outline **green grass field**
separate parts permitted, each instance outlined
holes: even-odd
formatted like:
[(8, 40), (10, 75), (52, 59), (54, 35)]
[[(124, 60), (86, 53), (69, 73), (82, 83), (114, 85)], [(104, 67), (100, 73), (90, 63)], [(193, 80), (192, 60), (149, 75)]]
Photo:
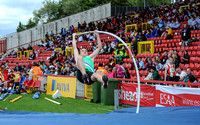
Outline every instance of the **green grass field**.
[[(39, 99), (32, 99), (33, 94), (22, 95), (23, 97), (20, 99), (12, 103), (9, 102), (10, 99), (13, 99), (21, 95), (15, 95), (16, 94), (12, 95), (4, 102), (2, 99), (0, 102), (0, 109), (4, 109), (7, 108), (7, 111), (25, 111), (44, 112), (48, 112), (67, 113), (79, 113), (83, 114), (98, 113), (103, 113), (110, 112), (114, 110), (114, 106), (106, 106), (99, 104), (89, 102), (84, 100), (78, 99), (65, 98), (63, 97), (59, 99), (52, 99), (51, 95), (41, 94)], [(46, 97), (59, 102), (63, 104), (62, 105), (58, 105), (44, 99), (44, 97)]]

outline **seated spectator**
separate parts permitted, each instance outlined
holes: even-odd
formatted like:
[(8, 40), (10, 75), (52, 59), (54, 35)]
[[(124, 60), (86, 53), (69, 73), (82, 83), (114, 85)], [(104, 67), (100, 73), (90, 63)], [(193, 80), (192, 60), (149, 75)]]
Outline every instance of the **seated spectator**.
[(39, 46), (42, 47), (46, 47), (47, 45), (47, 43), (42, 40)]
[(36, 57), (34, 52), (30, 52), (29, 60), (34, 60), (35, 58)]
[(197, 79), (195, 75), (191, 73), (191, 69), (188, 68), (187, 70), (187, 74), (183, 81), (184, 82), (198, 83)]
[[(21, 92), (22, 91), (26, 93), (27, 93), (25, 89), (23, 88), (24, 82), (26, 78), (26, 76), (21, 74), (20, 72), (19, 77), (17, 81), (19, 84), (19, 91)], [(15, 84), (15, 86), (16, 86), (16, 85)]]
[(33, 80), (32, 77), (29, 76), (29, 74), (26, 74), (26, 77), (24, 83), (26, 86), (29, 86), (33, 84)]
[(155, 34), (155, 37), (160, 37), (161, 36), (161, 32), (158, 26), (155, 26), (155, 31), (154, 29)]
[(78, 39), (78, 42), (82, 42), (83, 40), (83, 36), (81, 34)]
[(139, 57), (138, 60), (139, 65), (138, 69), (140, 70), (144, 70), (145, 69), (145, 65), (141, 57)]
[(179, 29), (181, 26), (181, 22), (180, 24), (179, 20), (176, 20), (175, 25), (174, 24), (173, 29)]
[(165, 64), (168, 58), (168, 54), (167, 50), (165, 50), (163, 55), (162, 56), (162, 64)]
[(173, 64), (173, 58), (172, 57), (169, 57), (168, 61), (169, 59), (169, 65), (168, 63), (165, 67), (165, 76), (164, 81), (176, 81), (175, 67), (175, 64)]
[(72, 56), (74, 55), (70, 56), (69, 60), (70, 62), (74, 62), (74, 56)]
[(99, 63), (99, 66), (96, 72), (103, 76), (104, 75), (108, 75), (108, 74), (107, 70), (104, 69), (106, 68), (104, 68), (102, 63)]
[(169, 26), (173, 29), (175, 29), (176, 22), (175, 24), (174, 20), (171, 20), (171, 22)]
[(183, 83), (184, 78), (186, 77), (187, 73), (183, 71), (179, 68), (177, 68), (176, 71), (176, 75), (181, 83), (182, 81)]
[(147, 62), (146, 68), (149, 69), (152, 65), (153, 67), (153, 63), (151, 58), (149, 58), (148, 57)]
[(112, 55), (109, 59), (109, 67), (111, 68), (115, 67), (116, 63), (116, 58), (113, 56)]
[(162, 64), (158, 62), (160, 61), (156, 60), (155, 62), (155, 66), (157, 71), (163, 70), (163, 68), (164, 68)]
[(8, 80), (9, 80), (7, 83), (7, 88), (12, 87), (14, 83), (15, 79), (15, 75), (14, 75), (12, 70), (11, 70), (8, 76)]
[(123, 59), (127, 57), (127, 53), (123, 45), (121, 48), (120, 46), (118, 50), (117, 48), (114, 52), (117, 62), (118, 65), (118, 62), (122, 61)]
[(92, 51), (96, 50), (96, 46), (94, 42), (91, 42), (91, 46), (92, 46), (90, 51)]
[(153, 75), (153, 73), (149, 71), (149, 73), (145, 78), (144, 80), (149, 80), (153, 79), (152, 73)]
[(70, 74), (68, 69), (66, 68), (64, 68), (62, 72), (61, 70), (61, 75), (69, 75)]
[(152, 78), (149, 79), (153, 80), (161, 80), (161, 76), (160, 75), (154, 66), (152, 66), (150, 67), (150, 71), (152, 74)]
[(189, 64), (190, 55), (189, 57), (187, 50), (184, 50), (184, 54), (182, 58), (183, 62), (181, 63), (185, 64)]
[(192, 18), (190, 26), (190, 29), (193, 30), (197, 29), (197, 24), (198, 24), (193, 16)]
[(51, 68), (50, 70), (50, 74), (53, 75), (55, 74), (55, 68)]
[(119, 64), (119, 65), (117, 69), (117, 78), (124, 78), (125, 74), (124, 62), (122, 60)]
[(47, 66), (44, 70), (43, 74), (50, 75), (49, 67), (48, 69)]
[(166, 40), (173, 39), (173, 32), (172, 28), (168, 26), (166, 30), (167, 33)]
[(160, 17), (159, 19), (159, 24), (158, 25), (160, 29), (163, 29), (164, 27), (164, 22)]
[(109, 68), (108, 71), (108, 78), (113, 78), (114, 76), (113, 75), (112, 68)]
[(14, 69), (15, 72), (21, 72), (22, 71), (22, 67), (18, 65), (20, 64), (16, 63), (16, 65)]
[(110, 43), (109, 42), (108, 46), (105, 51), (105, 54), (112, 54), (113, 52), (113, 48), (112, 48)]
[(27, 72), (27, 69), (25, 65), (23, 65), (22, 68), (23, 69), (19, 72)]
[(175, 64), (175, 68), (177, 68), (179, 66), (179, 62), (177, 58), (176, 54), (173, 54), (172, 56), (173, 60), (173, 64)]
[(28, 61), (28, 67), (26, 68), (32, 68), (32, 65), (30, 61)]
[(170, 27), (170, 22), (167, 20), (165, 20), (164, 24), (164, 28), (168, 27), (169, 25)]
[(54, 33), (52, 29), (50, 35), (52, 37), (54, 37)]
[(144, 34), (143, 34), (140, 32), (139, 31), (138, 37), (138, 41), (146, 41), (147, 39)]
[(16, 55), (15, 51), (13, 50), (12, 50), (9, 55), (10, 56)]

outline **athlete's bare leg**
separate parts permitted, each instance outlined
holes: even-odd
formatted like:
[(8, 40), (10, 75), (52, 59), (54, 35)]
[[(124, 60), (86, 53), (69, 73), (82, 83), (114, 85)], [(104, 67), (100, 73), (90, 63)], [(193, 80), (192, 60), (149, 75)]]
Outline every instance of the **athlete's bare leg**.
[(84, 60), (83, 62), (83, 57), (79, 55), (77, 58), (77, 68), (81, 71), (82, 75), (86, 74)]

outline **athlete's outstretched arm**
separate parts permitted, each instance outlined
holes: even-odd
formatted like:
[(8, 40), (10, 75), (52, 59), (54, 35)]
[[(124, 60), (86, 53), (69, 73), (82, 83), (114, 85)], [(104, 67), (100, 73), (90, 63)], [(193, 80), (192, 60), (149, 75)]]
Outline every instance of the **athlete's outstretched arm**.
[(76, 44), (76, 38), (75, 40), (76, 33), (73, 33), (73, 41), (72, 39), (73, 51), (75, 60), (77, 63), (77, 58), (79, 54), (78, 55), (78, 50)]
[(101, 40), (99, 34), (100, 33), (95, 32), (98, 30), (95, 30), (94, 33), (96, 34), (97, 40), (97, 45), (98, 43), (97, 48), (90, 56), (92, 59), (93, 60), (97, 57), (99, 53), (102, 48), (102, 45)]

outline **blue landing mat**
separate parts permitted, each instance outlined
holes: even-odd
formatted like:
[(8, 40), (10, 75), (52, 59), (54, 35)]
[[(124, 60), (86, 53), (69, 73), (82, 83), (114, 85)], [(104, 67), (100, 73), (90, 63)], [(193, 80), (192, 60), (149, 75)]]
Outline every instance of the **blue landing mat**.
[(36, 112), (16, 111), (0, 111), (0, 124), (3, 125), (42, 125), (96, 125), (200, 125), (200, 107), (142, 107), (140, 108), (140, 112), (139, 114), (135, 114), (136, 108), (128, 108), (114, 111), (110, 113), (104, 114), (85, 114), (65, 113), (40, 113)]

